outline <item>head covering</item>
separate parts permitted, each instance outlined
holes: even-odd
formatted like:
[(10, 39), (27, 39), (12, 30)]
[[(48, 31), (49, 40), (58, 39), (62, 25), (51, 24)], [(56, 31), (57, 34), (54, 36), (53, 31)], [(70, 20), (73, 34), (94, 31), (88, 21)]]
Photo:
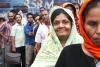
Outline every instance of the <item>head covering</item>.
[[(68, 39), (67, 40), (65, 46), (72, 44), (82, 43), (83, 41), (82, 37), (81, 37), (77, 31), (76, 25), (75, 24), (75, 20), (72, 12), (70, 11), (72, 10), (62, 8), (57, 6), (57, 7), (52, 8), (52, 10), (50, 12), (50, 23), (51, 21), (51, 16), (55, 10), (59, 9), (63, 9), (72, 19), (72, 27), (71, 32)], [(51, 34), (50, 38), (54, 38), (53, 42), (54, 40), (55, 42), (59, 41), (60, 42), (57, 36), (52, 25), (52, 22), (51, 24), (51, 28), (50, 32), (51, 30), (50, 34), (51, 32), (50, 36)], [(60, 43), (60, 44), (61, 44), (62, 43)]]
[[(52, 22), (51, 22), (50, 33), (48, 37), (49, 38), (47, 38), (45, 43), (41, 45), (41, 48), (38, 54), (37, 55), (35, 60), (31, 67), (54, 67), (59, 56), (59, 55), (63, 48), (56, 34), (52, 25)], [(74, 17), (72, 13), (69, 9), (65, 9), (61, 7), (56, 6), (52, 8), (49, 15), (50, 19), (50, 21), (51, 21), (51, 17), (53, 16), (51, 16), (54, 11), (58, 9), (62, 9), (63, 10), (71, 17), (73, 22), (72, 23), (72, 27), (71, 32), (68, 39), (67, 40), (65, 46), (67, 46), (71, 44), (76, 44), (84, 42), (83, 41), (82, 37), (79, 35), (76, 29), (76, 27)]]
[(65, 3), (61, 5), (63, 6), (61, 7), (66, 8), (70, 6), (72, 9), (73, 14), (74, 12), (74, 17), (77, 17), (76, 13), (76, 9), (74, 5), (72, 3), (68, 2)]
[(80, 19), (79, 17), (80, 21), (80, 22), (79, 26), (80, 32), (84, 39), (84, 41), (83, 45), (86, 50), (95, 58), (100, 60), (100, 47), (95, 45), (94, 43), (93, 45), (93, 43), (87, 35), (84, 28), (84, 23), (82, 17), (83, 19), (82, 13), (83, 15), (83, 12), (89, 3), (90, 2), (93, 0), (85, 0), (85, 1), (82, 6), (80, 10)]

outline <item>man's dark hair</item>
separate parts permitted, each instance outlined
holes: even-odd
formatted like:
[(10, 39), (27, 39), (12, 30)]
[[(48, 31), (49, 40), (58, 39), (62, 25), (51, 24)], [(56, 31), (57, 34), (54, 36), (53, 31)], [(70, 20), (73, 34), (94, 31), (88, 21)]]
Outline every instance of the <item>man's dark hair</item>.
[(39, 13), (35, 13), (33, 19), (35, 20), (36, 17), (41, 15), (37, 14)]
[(34, 17), (33, 13), (27, 13), (27, 19), (29, 15), (31, 15), (33, 19)]
[(6, 21), (4, 17), (0, 17), (0, 22), (3, 21), (3, 22)]
[(47, 8), (41, 7), (40, 6), (40, 11), (43, 10), (45, 10)]

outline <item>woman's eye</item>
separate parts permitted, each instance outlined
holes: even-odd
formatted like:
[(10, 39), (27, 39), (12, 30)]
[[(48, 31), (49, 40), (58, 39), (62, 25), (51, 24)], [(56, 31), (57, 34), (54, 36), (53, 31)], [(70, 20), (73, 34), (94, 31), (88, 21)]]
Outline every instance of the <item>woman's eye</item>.
[(70, 21), (65, 20), (61, 21), (65, 24), (70, 23)]
[(93, 27), (97, 25), (98, 24), (94, 21), (89, 21), (88, 25), (92, 26)]
[(54, 21), (53, 25), (57, 25), (61, 22), (58, 21)]

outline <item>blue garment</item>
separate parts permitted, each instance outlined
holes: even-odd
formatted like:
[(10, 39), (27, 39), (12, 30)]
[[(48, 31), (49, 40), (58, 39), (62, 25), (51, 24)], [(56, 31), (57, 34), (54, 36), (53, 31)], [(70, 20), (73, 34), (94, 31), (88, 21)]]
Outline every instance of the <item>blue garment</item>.
[(28, 34), (29, 32), (33, 32), (33, 27), (34, 25), (30, 23), (27, 23), (25, 27), (24, 26), (25, 38), (25, 44), (32, 45), (34, 44), (34, 34), (33, 36), (29, 36)]

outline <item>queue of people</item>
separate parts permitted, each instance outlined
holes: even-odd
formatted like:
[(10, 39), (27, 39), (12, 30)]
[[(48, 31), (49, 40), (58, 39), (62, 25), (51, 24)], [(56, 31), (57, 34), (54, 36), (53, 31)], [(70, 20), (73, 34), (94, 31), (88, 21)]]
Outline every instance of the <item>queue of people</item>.
[[(54, 6), (48, 11), (46, 8), (42, 7), (40, 9), (40, 13), (34, 13), (36, 14), (31, 13), (27, 13), (26, 18), (27, 19), (24, 18), (26, 21), (23, 21), (23, 16), (19, 13), (21, 12), (16, 12), (13, 10), (10, 11), (7, 15), (8, 20), (5, 20), (7, 19), (1, 17), (0, 20), (0, 49), (3, 49), (1, 50), (0, 50), (3, 54), (8, 52), (19, 53), (21, 54), (21, 63), (17, 64), (10, 64), (5, 61), (5, 59), (2, 59), (4, 65), (1, 67), (100, 67), (100, 17), (99, 13), (100, 5), (100, 0), (87, 0), (80, 6), (79, 4), (75, 3), (68, 3), (70, 2), (65, 3), (60, 6)], [(0, 57), (2, 57), (1, 54)]]

